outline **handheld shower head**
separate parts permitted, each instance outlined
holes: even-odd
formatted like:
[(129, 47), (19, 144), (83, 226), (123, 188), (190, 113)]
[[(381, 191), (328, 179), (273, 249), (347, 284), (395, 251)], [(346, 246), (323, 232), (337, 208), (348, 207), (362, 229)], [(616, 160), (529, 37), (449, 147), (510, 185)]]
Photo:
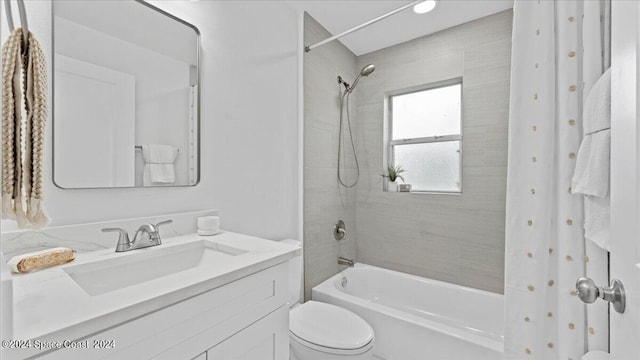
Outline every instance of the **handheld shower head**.
[(371, 64), (368, 64), (362, 68), (359, 74), (347, 91), (352, 92), (355, 88), (359, 80), (362, 76), (368, 76), (375, 71), (375, 65)]
[(371, 74), (371, 73), (375, 71), (375, 65), (371, 64), (367, 64), (369, 65), (364, 66), (361, 71), (360, 74), (362, 76), (367, 76)]

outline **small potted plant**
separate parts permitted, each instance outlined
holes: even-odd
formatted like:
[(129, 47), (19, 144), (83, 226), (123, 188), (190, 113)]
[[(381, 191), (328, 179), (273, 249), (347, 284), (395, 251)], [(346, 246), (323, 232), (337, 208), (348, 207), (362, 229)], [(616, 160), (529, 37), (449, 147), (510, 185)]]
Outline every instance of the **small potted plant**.
[(387, 179), (387, 192), (398, 192), (398, 184), (397, 179), (401, 179), (404, 183), (404, 178), (400, 174), (407, 171), (400, 165), (395, 165), (397, 166), (390, 165), (382, 176)]

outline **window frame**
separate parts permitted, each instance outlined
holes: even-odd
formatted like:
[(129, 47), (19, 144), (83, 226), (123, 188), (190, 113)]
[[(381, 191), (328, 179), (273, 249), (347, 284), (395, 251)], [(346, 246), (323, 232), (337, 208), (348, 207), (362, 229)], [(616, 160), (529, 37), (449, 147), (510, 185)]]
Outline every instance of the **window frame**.
[[(388, 166), (395, 166), (395, 154), (394, 150), (396, 146), (415, 144), (437, 143), (455, 141), (460, 141), (459, 155), (460, 191), (428, 190), (416, 190), (412, 189), (410, 193), (421, 194), (430, 194), (461, 195), (463, 192), (463, 141), (464, 119), (463, 84), (463, 77), (457, 77), (449, 79), (397, 90), (389, 92), (385, 94), (385, 131), (384, 142), (386, 149), (384, 163)], [(442, 88), (460, 84), (460, 134), (454, 135), (436, 135), (428, 137), (409, 138), (393, 140), (393, 97)]]

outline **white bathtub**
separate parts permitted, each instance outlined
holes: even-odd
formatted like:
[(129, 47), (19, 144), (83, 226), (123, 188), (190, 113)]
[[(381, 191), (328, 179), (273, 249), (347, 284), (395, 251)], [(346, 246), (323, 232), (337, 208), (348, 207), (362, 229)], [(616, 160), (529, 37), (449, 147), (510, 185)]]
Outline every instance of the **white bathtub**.
[(330, 303), (349, 309), (362, 317), (373, 327), (375, 336), (375, 354), (378, 358), (388, 360), (500, 360), (503, 353), (503, 296), (498, 294), (424, 278), (363, 264), (353, 266), (311, 289), (314, 300)]

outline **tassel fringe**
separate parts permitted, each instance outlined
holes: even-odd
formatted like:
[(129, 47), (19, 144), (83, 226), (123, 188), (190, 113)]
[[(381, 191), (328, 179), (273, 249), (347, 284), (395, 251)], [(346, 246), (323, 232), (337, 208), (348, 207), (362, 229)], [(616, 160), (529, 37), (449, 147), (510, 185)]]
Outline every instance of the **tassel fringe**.
[(11, 219), (15, 220), (16, 218), (15, 210), (13, 201), (12, 196), (11, 194), (2, 194), (2, 218), (5, 219)]
[(28, 215), (29, 213), (28, 219), (31, 225), (31, 228), (37, 229), (41, 229), (49, 223), (50, 219), (46, 213), (43, 203), (41, 199), (30, 198), (29, 203), (29, 210)]

